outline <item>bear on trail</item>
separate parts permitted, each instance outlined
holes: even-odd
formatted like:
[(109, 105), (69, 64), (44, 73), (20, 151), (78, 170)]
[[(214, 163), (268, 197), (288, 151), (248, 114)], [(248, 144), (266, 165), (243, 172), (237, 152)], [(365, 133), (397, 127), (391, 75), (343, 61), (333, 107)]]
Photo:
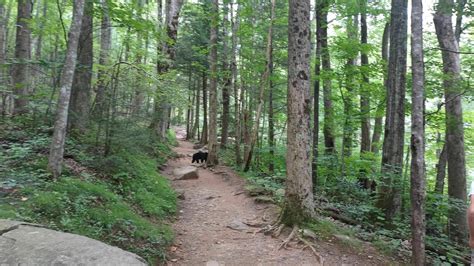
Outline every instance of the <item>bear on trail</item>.
[(199, 163), (206, 162), (207, 160), (208, 152), (198, 151), (197, 153), (193, 154), (192, 159), (192, 163), (196, 162)]

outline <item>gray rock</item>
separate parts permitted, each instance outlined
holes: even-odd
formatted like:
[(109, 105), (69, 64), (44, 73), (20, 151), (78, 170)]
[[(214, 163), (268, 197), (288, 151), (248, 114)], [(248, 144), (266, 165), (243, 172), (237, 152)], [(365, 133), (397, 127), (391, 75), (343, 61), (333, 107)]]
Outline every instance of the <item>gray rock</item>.
[(219, 266), (220, 265), (217, 261), (211, 260), (212, 261), (207, 261), (206, 264), (206, 266)]
[(108, 265), (146, 265), (145, 260), (134, 254), (123, 250), (83, 236), (60, 232), (44, 228), (37, 225), (7, 220), (0, 219), (0, 265)]
[(228, 228), (239, 231), (248, 230), (249, 228), (250, 227), (242, 222), (243, 221), (238, 220), (234, 220), (229, 224), (227, 226)]
[(183, 190), (177, 190), (179, 189), (175, 190), (177, 195), (177, 198), (183, 200), (185, 200), (185, 191)]
[(175, 178), (179, 180), (198, 179), (198, 170), (196, 167), (192, 166), (186, 166), (178, 168), (177, 168), (173, 170), (173, 175), (177, 177)]
[(302, 230), (302, 234), (303, 236), (308, 238), (317, 239), (317, 237), (316, 233), (315, 233), (311, 230), (306, 228)]
[(254, 201), (257, 203), (265, 204), (268, 203), (274, 203), (274, 199), (268, 196), (258, 196), (256, 197), (255, 197)]

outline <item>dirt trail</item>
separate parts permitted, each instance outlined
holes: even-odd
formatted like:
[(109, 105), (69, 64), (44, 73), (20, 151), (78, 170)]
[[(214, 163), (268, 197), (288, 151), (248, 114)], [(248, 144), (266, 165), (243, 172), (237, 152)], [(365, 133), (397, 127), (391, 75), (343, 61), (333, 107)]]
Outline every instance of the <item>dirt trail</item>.
[[(219, 166), (212, 170), (199, 168), (199, 179), (187, 180), (173, 180), (172, 171), (177, 167), (191, 165), (191, 159), (188, 155), (195, 152), (192, 143), (182, 140), (184, 136), (182, 131), (178, 129), (177, 134), (180, 145), (174, 149), (181, 157), (170, 161), (162, 173), (172, 180), (173, 187), (178, 191), (184, 192), (184, 199), (179, 201), (179, 213), (176, 221), (173, 226), (176, 233), (175, 243), (169, 251), (170, 259), (168, 265), (321, 265), (310, 249), (303, 249), (304, 245), (292, 242), (287, 249), (277, 250), (285, 236), (283, 234), (279, 239), (259, 233), (255, 233), (262, 225), (270, 223), (274, 220), (278, 211), (275, 205), (258, 204), (244, 192), (245, 181), (228, 168), (223, 166)], [(323, 258), (323, 265), (384, 265), (393, 264), (375, 253), (372, 247), (369, 251), (363, 246), (359, 252), (351, 252), (337, 244), (326, 242), (316, 243), (316, 248)], [(230, 229), (229, 225), (236, 222), (242, 222), (254, 225), (240, 230)]]

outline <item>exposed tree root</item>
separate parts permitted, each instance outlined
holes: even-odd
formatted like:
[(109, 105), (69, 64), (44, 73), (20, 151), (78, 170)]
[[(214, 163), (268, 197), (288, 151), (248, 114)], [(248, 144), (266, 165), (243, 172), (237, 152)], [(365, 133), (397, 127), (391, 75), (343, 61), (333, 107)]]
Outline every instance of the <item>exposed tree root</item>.
[(307, 247), (309, 247), (312, 251), (313, 253), (316, 257), (319, 263), (323, 264), (323, 259), (321, 255), (317, 252), (313, 244), (300, 235), (298, 235), (298, 239), (305, 244), (305, 248), (304, 246), (303, 250)]
[[(281, 249), (282, 247), (286, 249), (286, 248), (288, 244), (295, 236), (296, 235), (298, 234), (299, 227), (296, 225), (295, 224), (290, 234), (283, 242), (279, 247), (278, 249)], [(281, 233), (281, 230), (280, 231)]]
[[(278, 248), (279, 251), (282, 247), (286, 249), (289, 243), (295, 238), (296, 238), (304, 244), (303, 250), (307, 248), (310, 248), (312, 252), (315, 256), (320, 264), (323, 264), (323, 258), (316, 250), (313, 243), (304, 238), (301, 234), (298, 225), (294, 225), (291, 232), (286, 239), (282, 242)], [(278, 237), (286, 226), (281, 221), (281, 217), (279, 217), (278, 221), (272, 225), (268, 225), (254, 233), (263, 232), (267, 235), (272, 233), (272, 237)]]

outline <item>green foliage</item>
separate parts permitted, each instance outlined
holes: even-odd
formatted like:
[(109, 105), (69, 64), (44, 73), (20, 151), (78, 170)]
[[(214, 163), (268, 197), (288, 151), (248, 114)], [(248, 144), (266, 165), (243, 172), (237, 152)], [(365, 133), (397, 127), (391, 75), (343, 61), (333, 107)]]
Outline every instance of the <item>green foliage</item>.
[[(154, 139), (147, 128), (129, 126), (116, 133), (112, 154), (106, 157), (101, 156), (99, 147), (95, 146), (95, 139), (87, 134), (75, 139), (69, 139), (67, 143), (66, 156), (85, 169), (77, 171), (76, 166), (66, 163), (65, 172), (59, 182), (51, 182), (49, 174), (45, 171), (47, 163), (47, 154), (50, 138), (47, 134), (15, 127), (7, 130), (1, 136), (2, 149), (0, 159), (0, 217), (40, 223), (54, 229), (88, 236), (136, 253), (153, 263), (165, 258), (165, 249), (172, 241), (173, 233), (165, 221), (166, 217), (174, 214), (176, 210), (176, 196), (166, 179), (157, 173), (158, 162), (163, 163), (171, 153), (168, 143), (160, 143)], [(175, 142), (174, 136), (169, 133), (169, 140)]]

